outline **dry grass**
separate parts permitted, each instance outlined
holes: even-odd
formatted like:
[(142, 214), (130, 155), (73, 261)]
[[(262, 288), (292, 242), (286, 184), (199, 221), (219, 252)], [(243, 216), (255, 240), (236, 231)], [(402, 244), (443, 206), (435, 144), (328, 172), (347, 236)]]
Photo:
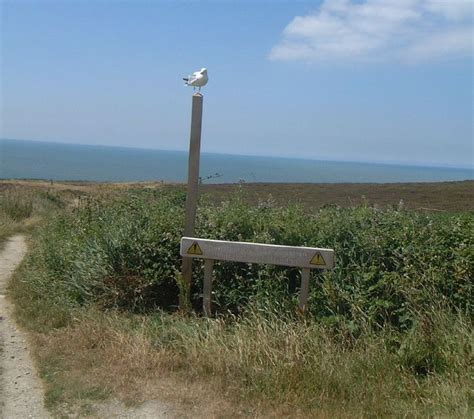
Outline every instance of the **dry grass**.
[(36, 354), (43, 378), (46, 383), (46, 405), (59, 415), (82, 415), (96, 412), (96, 407), (103, 411), (108, 402), (109, 395), (131, 407), (128, 411), (133, 414), (133, 406), (137, 406), (146, 401), (156, 400), (170, 404), (173, 414), (179, 417), (235, 417), (246, 416), (255, 410), (242, 407), (237, 399), (228, 400), (215, 383), (206, 376), (203, 382), (195, 376), (186, 377), (186, 374), (173, 374), (175, 366), (174, 356), (170, 350), (163, 351), (155, 347), (147, 334), (147, 326), (143, 321), (141, 325), (135, 324), (133, 330), (124, 325), (124, 318), (120, 316), (106, 316), (96, 312), (76, 320), (72, 325), (48, 335), (36, 334), (35, 340), (37, 350)]
[(3, 245), (5, 240), (12, 235), (17, 231), (20, 229), (20, 224), (15, 221), (6, 215), (2, 214), (0, 214), (0, 249), (1, 249)]
[(0, 192), (0, 245), (4, 242), (6, 238), (17, 232), (34, 224), (35, 217), (32, 217), (33, 213), (33, 198), (30, 193), (18, 193), (17, 189), (11, 188), (13, 189), (5, 189)]
[[(401, 369), (396, 354), (388, 350), (391, 336), (369, 336), (356, 340), (347, 335), (333, 334), (313, 322), (294, 321), (276, 316), (266, 318), (256, 315), (237, 322), (228, 322), (159, 314), (153, 318), (112, 313), (106, 314), (92, 310), (81, 314), (67, 327), (45, 334), (36, 334), (37, 359), (47, 386), (47, 403), (58, 414), (94, 412), (93, 404), (112, 396), (132, 406), (147, 400), (157, 399), (175, 406), (173, 413), (180, 417), (310, 417), (421, 416), (432, 415), (463, 417), (469, 414), (469, 393), (473, 383), (465, 364), (461, 364), (447, 374), (419, 377)], [(448, 323), (437, 315), (442, 330), (448, 326), (460, 345), (468, 345), (472, 335), (467, 324), (461, 321)]]
[[(67, 196), (68, 194), (77, 196), (83, 194), (100, 194), (105, 192), (120, 191), (136, 188), (137, 189), (156, 189), (164, 186), (164, 182), (122, 182), (118, 183), (106, 182), (90, 182), (68, 181), (59, 181), (29, 180), (0, 180), (0, 191), (15, 188), (25, 190), (48, 190), (62, 193)], [(166, 184), (169, 186), (173, 184)]]

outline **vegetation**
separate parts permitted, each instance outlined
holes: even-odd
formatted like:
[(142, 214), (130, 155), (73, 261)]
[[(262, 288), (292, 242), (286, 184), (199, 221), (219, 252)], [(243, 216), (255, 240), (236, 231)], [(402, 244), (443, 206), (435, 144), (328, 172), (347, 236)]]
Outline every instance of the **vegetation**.
[(35, 332), (41, 369), (48, 386), (47, 400), (52, 407), (115, 394), (130, 402), (147, 398), (143, 384), (166, 376), (202, 382), (232, 399), (237, 406), (247, 406), (250, 399), (255, 409), (241, 408), (242, 414), (283, 414), (331, 416), (390, 415), (467, 415), (472, 412), (473, 286), (474, 256), (473, 213), (419, 213), (396, 207), (381, 210), (368, 205), (346, 208), (331, 206), (311, 210), (295, 205), (280, 207), (271, 199), (249, 204), (242, 192), (216, 206), (204, 196), (199, 209), (196, 234), (201, 237), (335, 248), (337, 265), (333, 271), (313, 274), (308, 313), (304, 317), (295, 312), (299, 277), (297, 270), (233, 263), (216, 263), (213, 299), (215, 318), (210, 320), (200, 317), (202, 266), (197, 263), (191, 297), (196, 314), (184, 316), (176, 310), (179, 292), (179, 240), (182, 234), (184, 193), (176, 188), (132, 189), (102, 198), (89, 197), (70, 209), (57, 213), (36, 232), (35, 246), (10, 288), (17, 303), (19, 319)]
[(358, 183), (338, 184), (277, 184), (273, 183), (213, 184), (201, 185), (201, 189), (204, 193), (209, 195), (213, 202), (219, 203), (228, 199), (239, 189), (244, 190), (246, 200), (250, 203), (256, 205), (262, 199), (266, 199), (270, 194), (280, 206), (285, 206), (289, 203), (297, 202), (307, 208), (313, 209), (329, 205), (337, 205), (343, 207), (351, 207), (368, 204), (382, 208), (390, 208), (402, 204), (405, 208), (425, 212), (459, 212), (472, 210), (474, 203), (474, 181), (464, 181), (460, 182), (410, 183), (378, 184), (362, 184)]
[[(365, 206), (351, 209), (325, 208), (308, 215), (297, 206), (278, 207), (267, 201), (255, 207), (247, 204), (238, 196), (218, 207), (202, 203), (198, 217), (196, 233), (199, 237), (233, 240), (334, 248), (337, 255), (337, 269), (313, 276), (318, 286), (312, 286), (310, 307), (313, 317), (332, 323), (341, 318), (358, 323), (368, 321), (375, 328), (388, 323), (400, 329), (409, 328), (413, 309), (431, 305), (434, 294), (469, 315), (473, 313), (474, 290), (472, 284), (474, 222), (471, 215), (426, 215), (394, 209), (384, 211)], [(182, 231), (184, 194), (158, 191), (137, 193), (103, 201), (90, 199), (73, 211), (60, 214), (42, 228), (33, 258), (42, 269), (43, 280), (38, 284), (52, 289), (41, 289), (37, 292), (56, 295), (73, 305), (99, 304), (106, 308), (122, 308), (141, 313), (159, 307), (170, 311), (176, 304), (179, 291), (176, 281), (180, 267), (179, 244)], [(278, 301), (282, 303), (293, 298), (297, 272), (278, 267), (228, 263), (217, 263), (215, 270), (215, 305), (220, 313), (231, 312), (238, 313), (251, 301), (253, 305)], [(198, 263), (192, 299), (198, 308), (202, 279), (202, 269)]]
[(65, 204), (60, 196), (52, 190), (37, 190), (20, 188), (12, 184), (0, 184), (0, 247), (6, 238), (19, 231), (27, 231), (37, 224), (41, 217), (63, 208)]

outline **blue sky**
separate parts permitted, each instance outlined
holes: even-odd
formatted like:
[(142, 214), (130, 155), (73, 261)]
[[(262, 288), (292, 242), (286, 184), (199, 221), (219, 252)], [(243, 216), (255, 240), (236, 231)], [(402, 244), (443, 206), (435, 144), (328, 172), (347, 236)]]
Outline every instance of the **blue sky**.
[(319, 1), (275, 0), (129, 1), (67, 0), (45, 1), (1, 0), (1, 116), (0, 137), (86, 144), (97, 144), (180, 150), (188, 148), (191, 90), (183, 86), (181, 77), (204, 66), (208, 68), (210, 80), (204, 91), (203, 151), (238, 154), (302, 157), (334, 160), (414, 163), (473, 167), (473, 0), (331, 0)]

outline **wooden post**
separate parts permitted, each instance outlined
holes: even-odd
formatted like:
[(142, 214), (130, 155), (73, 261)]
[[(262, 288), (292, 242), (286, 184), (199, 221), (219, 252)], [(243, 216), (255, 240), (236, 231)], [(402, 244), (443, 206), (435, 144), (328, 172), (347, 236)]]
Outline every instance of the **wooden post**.
[(204, 263), (204, 273), (203, 296), (203, 309), (205, 317), (211, 317), (211, 298), (212, 288), (213, 270), (214, 260), (210, 259), (206, 259)]
[(303, 268), (301, 272), (301, 284), (299, 300), (299, 307), (301, 312), (304, 313), (306, 309), (307, 305), (309, 290), (310, 273), (310, 269), (306, 268)]
[[(184, 236), (193, 236), (194, 232), (198, 193), (200, 153), (202, 119), (203, 103), (203, 96), (199, 93), (192, 95), (192, 109), (191, 126), (190, 141), (188, 163), (188, 177)], [(182, 277), (186, 287), (186, 291), (183, 298), (189, 299), (190, 290), (192, 281), (192, 259), (187, 257), (183, 257), (182, 266)], [(180, 308), (185, 309), (188, 305), (188, 301), (180, 301)]]

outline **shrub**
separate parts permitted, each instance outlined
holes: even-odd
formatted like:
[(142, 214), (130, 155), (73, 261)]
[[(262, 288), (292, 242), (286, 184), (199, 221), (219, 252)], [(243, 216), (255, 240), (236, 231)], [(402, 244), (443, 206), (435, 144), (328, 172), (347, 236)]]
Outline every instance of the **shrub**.
[[(278, 208), (270, 200), (252, 208), (237, 195), (233, 200), (216, 207), (202, 202), (198, 213), (196, 236), (207, 238), (335, 248), (336, 268), (332, 271), (312, 273), (309, 307), (312, 316), (334, 326), (344, 323), (357, 332), (358, 324), (367, 323), (377, 329), (388, 323), (402, 330), (412, 327), (414, 312), (430, 306), (435, 298), (456, 309), (472, 315), (474, 297), (472, 281), (474, 261), (472, 216), (468, 214), (446, 216), (426, 215), (393, 209), (384, 211), (364, 206), (348, 209), (329, 207), (307, 213), (297, 206)], [(176, 309), (179, 290), (175, 280), (180, 269), (179, 242), (182, 235), (184, 215), (184, 194), (180, 191), (132, 193), (114, 201), (90, 201), (86, 206), (58, 216), (42, 229), (34, 258), (46, 280), (37, 282), (49, 287), (57, 287), (70, 302), (80, 304), (96, 303), (102, 306), (144, 311), (157, 307)], [(239, 313), (249, 304), (279, 304), (289, 310), (294, 305), (299, 278), (298, 270), (271, 266), (220, 262), (215, 264), (214, 308), (218, 311)], [(192, 291), (194, 307), (199, 308), (203, 271), (202, 264), (197, 260)]]

